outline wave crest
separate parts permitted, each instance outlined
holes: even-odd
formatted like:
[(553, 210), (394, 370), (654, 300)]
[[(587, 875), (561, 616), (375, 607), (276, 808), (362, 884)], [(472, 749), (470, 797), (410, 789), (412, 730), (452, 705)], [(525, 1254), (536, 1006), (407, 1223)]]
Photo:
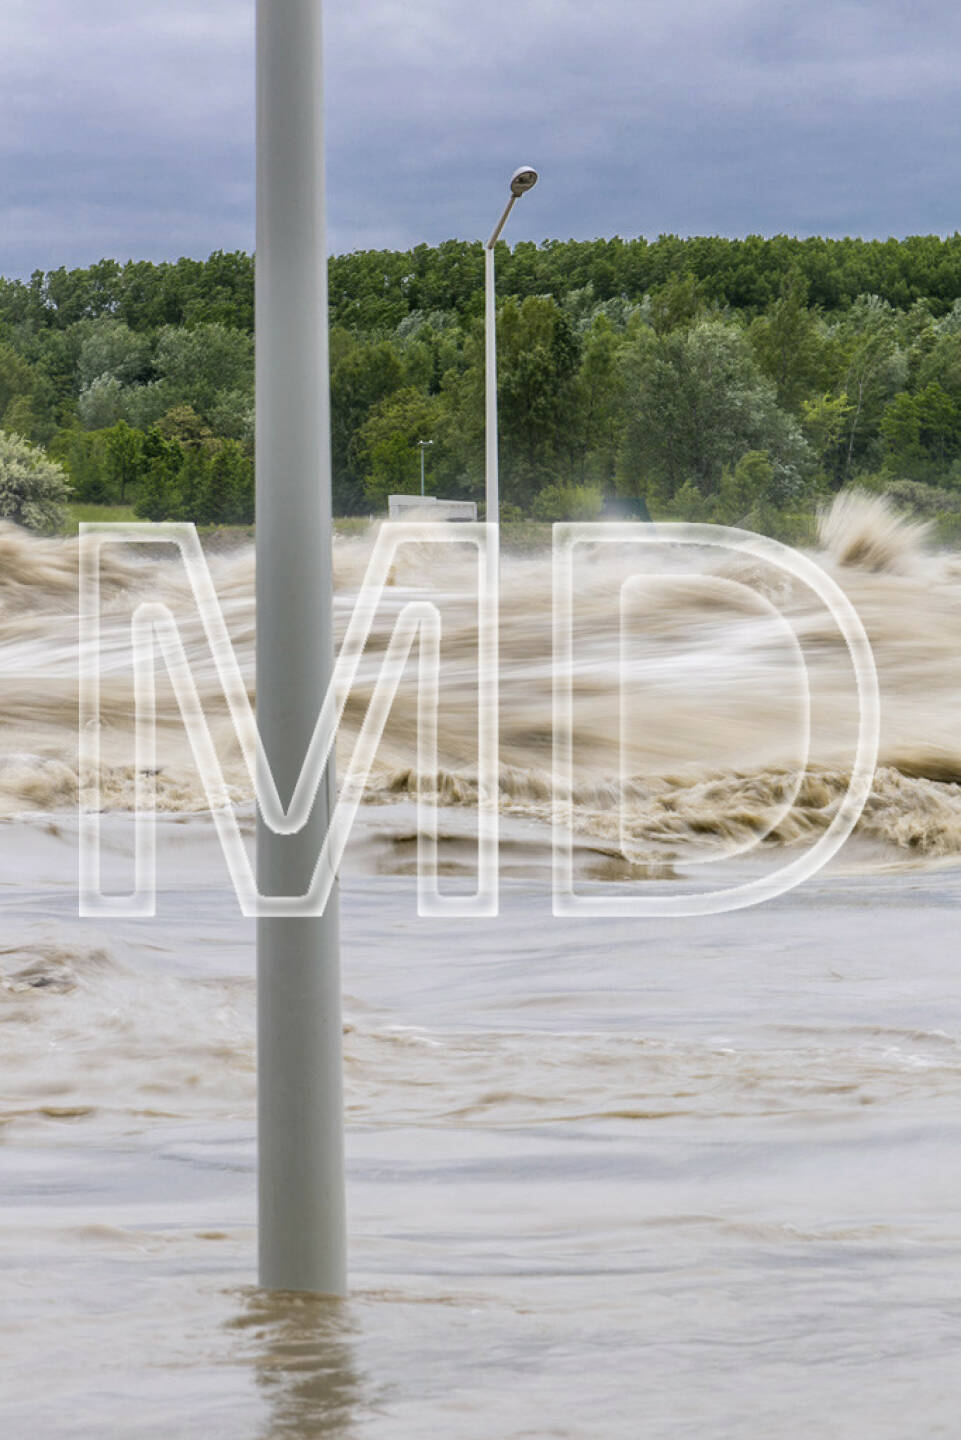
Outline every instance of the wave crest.
[(931, 525), (927, 522), (909, 519), (896, 509), (887, 497), (858, 490), (839, 492), (830, 507), (821, 507), (818, 514), (817, 534), (820, 545), (837, 565), (880, 573), (896, 573), (909, 571), (920, 557), (931, 532)]

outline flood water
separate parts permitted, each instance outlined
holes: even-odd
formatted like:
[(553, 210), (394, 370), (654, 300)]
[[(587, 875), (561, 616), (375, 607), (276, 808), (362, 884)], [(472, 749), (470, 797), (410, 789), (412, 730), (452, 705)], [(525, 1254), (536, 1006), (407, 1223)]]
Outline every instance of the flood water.
[[(263, 1294), (255, 1286), (254, 922), (241, 918), (172, 699), (161, 686), (159, 893), (155, 919), (77, 917), (76, 553), (71, 544), (0, 535), (3, 755), (0, 765), (0, 1433), (14, 1437), (175, 1437), (514, 1440), (530, 1437), (882, 1440), (957, 1435), (961, 1317), (961, 979), (958, 972), (961, 564), (870, 509), (837, 525), (817, 556), (861, 614), (877, 658), (883, 709), (878, 779), (855, 835), (829, 868), (800, 888), (754, 909), (693, 919), (553, 918), (550, 883), (550, 568), (547, 556), (504, 557), (502, 879), (497, 919), (419, 918), (415, 894), (414, 687), (401, 689), (341, 876), (351, 1294), (342, 1302)], [(825, 829), (846, 783), (855, 720), (844, 648), (810, 597), (721, 561), (674, 555), (635, 629), (626, 682), (614, 689), (618, 599), (628, 556), (588, 556), (577, 592), (575, 867), (579, 892), (599, 897), (679, 889), (774, 869)], [(384, 626), (405, 599), (431, 586), (446, 606), (440, 724), (442, 886), (471, 888), (476, 791), (470, 600), (459, 595), (458, 563), (419, 553), (398, 564)], [(104, 827), (110, 874), (127, 879), (132, 841), (128, 634), (132, 598), (183, 598), (175, 561), (111, 561), (106, 643)], [(761, 585), (792, 620), (812, 679), (811, 761), (793, 807), (780, 814), (798, 772), (796, 662), (771, 614), (731, 597), (730, 578)], [(252, 676), (252, 555), (241, 551), (210, 562), (246, 675)], [(341, 625), (370, 547), (351, 540), (337, 547)], [(253, 822), (249, 786), (221, 727), (224, 772), (245, 834)], [(348, 705), (345, 748), (364, 712)]]

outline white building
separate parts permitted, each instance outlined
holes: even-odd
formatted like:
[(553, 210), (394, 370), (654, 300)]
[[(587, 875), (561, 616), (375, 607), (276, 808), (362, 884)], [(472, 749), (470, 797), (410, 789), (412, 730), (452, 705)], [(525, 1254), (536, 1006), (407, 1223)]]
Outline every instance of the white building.
[(455, 500), (439, 500), (433, 497), (416, 494), (398, 494), (388, 496), (388, 515), (390, 520), (419, 520), (460, 522), (477, 520), (477, 506), (475, 502)]

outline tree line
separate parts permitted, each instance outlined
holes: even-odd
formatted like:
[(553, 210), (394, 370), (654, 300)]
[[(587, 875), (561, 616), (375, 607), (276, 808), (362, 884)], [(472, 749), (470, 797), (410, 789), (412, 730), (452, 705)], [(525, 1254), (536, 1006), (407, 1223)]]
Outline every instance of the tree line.
[[(961, 235), (880, 241), (748, 237), (527, 243), (498, 247), (498, 396), (502, 494), (508, 517), (586, 518), (623, 509), (785, 530), (824, 495), (853, 483), (891, 490), (907, 507), (938, 515), (961, 509)], [(254, 516), (254, 261), (248, 254), (216, 252), (206, 260), (101, 262), (83, 269), (36, 272), (28, 281), (0, 279), (0, 429), (38, 446), (65, 474), (75, 499), (131, 506), (144, 518), (247, 524)], [(419, 440), (429, 440), (429, 491), (458, 498), (482, 498), (484, 409), (483, 252), (481, 244), (452, 241), (402, 252), (370, 251), (332, 258), (329, 264), (332, 455), (335, 511), (344, 515), (384, 509), (387, 494), (419, 488)]]

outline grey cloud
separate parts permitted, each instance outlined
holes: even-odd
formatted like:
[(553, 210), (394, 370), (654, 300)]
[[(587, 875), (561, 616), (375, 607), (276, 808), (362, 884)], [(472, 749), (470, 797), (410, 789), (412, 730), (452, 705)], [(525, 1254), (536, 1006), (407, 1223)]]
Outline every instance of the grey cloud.
[[(331, 249), (382, 248), (485, 235), (498, 213), (507, 177), (518, 162), (536, 164), (543, 181), (512, 215), (509, 239), (645, 233), (909, 233), (954, 230), (959, 146), (955, 93), (961, 17), (924, 3), (910, 14), (893, 0), (795, 7), (763, 0), (599, 1), (590, 7), (561, 0), (491, 0), (482, 10), (431, 0), (339, 0), (326, 6), (329, 238)], [(139, 3), (5, 0), (0, 29), (0, 274), (90, 261), (103, 255), (169, 257), (253, 244), (253, 0), (143, 0)]]

